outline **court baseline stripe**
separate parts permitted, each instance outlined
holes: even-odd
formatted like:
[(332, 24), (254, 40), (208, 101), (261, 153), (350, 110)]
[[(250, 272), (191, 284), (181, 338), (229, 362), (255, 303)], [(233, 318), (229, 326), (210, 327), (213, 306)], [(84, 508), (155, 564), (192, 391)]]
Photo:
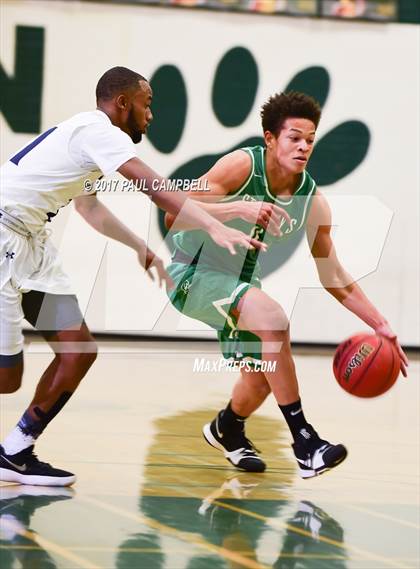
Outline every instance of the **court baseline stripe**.
[(101, 569), (101, 567), (92, 563), (89, 561), (69, 551), (57, 544), (38, 535), (31, 531), (16, 527), (16, 525), (6, 519), (2, 519), (2, 523), (16, 533), (40, 546), (40, 549), (56, 554), (84, 569)]
[(405, 520), (395, 517), (391, 515), (381, 513), (364, 507), (346, 503), (341, 504), (348, 508), (362, 513), (365, 513), (372, 516), (389, 521), (412, 528), (416, 529), (420, 529), (420, 525), (416, 524), (416, 523)]
[(80, 495), (79, 499), (97, 507), (126, 518), (131, 519), (157, 530), (162, 533), (167, 534), (179, 539), (216, 554), (242, 566), (251, 569), (268, 569), (268, 566), (255, 562), (227, 549), (210, 543), (199, 536), (178, 530), (147, 517), (139, 513), (134, 514), (106, 502), (90, 497)]

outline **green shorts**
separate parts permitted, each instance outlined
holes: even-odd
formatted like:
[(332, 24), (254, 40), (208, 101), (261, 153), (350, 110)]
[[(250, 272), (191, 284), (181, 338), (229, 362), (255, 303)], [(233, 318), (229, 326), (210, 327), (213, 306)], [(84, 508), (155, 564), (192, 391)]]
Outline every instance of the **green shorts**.
[(260, 278), (254, 277), (250, 282), (239, 280), (235, 275), (214, 270), (206, 265), (188, 264), (172, 262), (167, 269), (175, 284), (175, 289), (169, 292), (169, 296), (172, 303), (181, 313), (195, 319), (202, 321), (216, 330), (223, 355), (227, 359), (241, 360), (245, 358), (251, 358), (258, 361), (262, 359), (260, 338), (250, 332), (237, 330), (237, 318), (233, 313), (243, 295), (252, 287), (261, 288)]

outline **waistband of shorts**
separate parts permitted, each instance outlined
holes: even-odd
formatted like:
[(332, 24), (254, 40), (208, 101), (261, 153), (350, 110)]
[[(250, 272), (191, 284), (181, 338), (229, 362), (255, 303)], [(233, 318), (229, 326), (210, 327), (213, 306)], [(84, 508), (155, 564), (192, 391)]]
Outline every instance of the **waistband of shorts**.
[(23, 223), (18, 219), (1, 209), (0, 210), (0, 223), (9, 229), (20, 235), (24, 237), (31, 237), (31, 233), (27, 229)]
[[(191, 266), (196, 266), (200, 258), (200, 268), (204, 270), (215, 271), (221, 274), (225, 274), (231, 276), (237, 276), (240, 281), (247, 282), (251, 282), (251, 280), (246, 277), (242, 277), (242, 275), (234, 272), (222, 266), (216, 266), (212, 263), (206, 262), (206, 259), (201, 260), (200, 257), (201, 252), (201, 248), (194, 257), (185, 253), (185, 252), (181, 250), (177, 246), (171, 258), (171, 262), (175, 263), (179, 263)], [(259, 280), (259, 277), (256, 278)]]
[(172, 262), (180, 263), (185, 264), (192, 265), (190, 264), (196, 265), (198, 261), (200, 251), (193, 257), (176, 248), (174, 253), (172, 257)]

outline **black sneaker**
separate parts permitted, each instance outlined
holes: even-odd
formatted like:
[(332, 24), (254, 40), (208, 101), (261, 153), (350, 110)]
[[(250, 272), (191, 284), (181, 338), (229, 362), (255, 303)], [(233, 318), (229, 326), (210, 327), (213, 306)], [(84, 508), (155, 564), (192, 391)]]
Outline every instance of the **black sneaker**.
[(221, 433), (219, 425), (219, 420), (220, 414), (224, 411), (221, 411), (214, 420), (203, 427), (203, 434), (206, 441), (215, 448), (222, 451), (225, 457), (230, 461), (232, 465), (241, 470), (249, 472), (264, 472), (267, 466), (260, 457), (257, 450), (249, 439), (247, 439), (243, 431), (232, 433)]
[(320, 475), (341, 463), (347, 457), (347, 450), (342, 444), (334, 445), (325, 440), (320, 439), (318, 435), (310, 424), (309, 427), (301, 430), (301, 440), (292, 444), (292, 447), (298, 464), (301, 477), (305, 479)]
[(39, 461), (33, 451), (34, 447), (33, 445), (16, 454), (12, 455), (6, 455), (2, 446), (0, 446), (0, 481), (7, 482), (16, 482), (22, 484), (48, 486), (68, 486), (74, 483), (76, 479), (75, 475), (69, 472), (54, 468), (50, 464)]

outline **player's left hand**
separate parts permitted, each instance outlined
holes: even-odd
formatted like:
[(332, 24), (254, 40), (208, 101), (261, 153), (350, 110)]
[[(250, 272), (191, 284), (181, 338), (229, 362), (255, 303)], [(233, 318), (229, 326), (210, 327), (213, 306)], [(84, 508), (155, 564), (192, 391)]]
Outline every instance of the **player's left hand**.
[(137, 252), (140, 265), (145, 268), (148, 276), (152, 281), (156, 281), (153, 269), (156, 271), (159, 288), (164, 284), (168, 291), (176, 286), (166, 270), (162, 259), (156, 255), (151, 249), (142, 247)]
[(382, 323), (375, 331), (376, 333), (387, 338), (393, 343), (396, 348), (400, 358), (400, 369), (404, 377), (407, 377), (407, 372), (406, 368), (409, 364), (408, 359), (406, 355), (402, 349), (398, 341), (396, 334), (393, 332), (388, 323)]

